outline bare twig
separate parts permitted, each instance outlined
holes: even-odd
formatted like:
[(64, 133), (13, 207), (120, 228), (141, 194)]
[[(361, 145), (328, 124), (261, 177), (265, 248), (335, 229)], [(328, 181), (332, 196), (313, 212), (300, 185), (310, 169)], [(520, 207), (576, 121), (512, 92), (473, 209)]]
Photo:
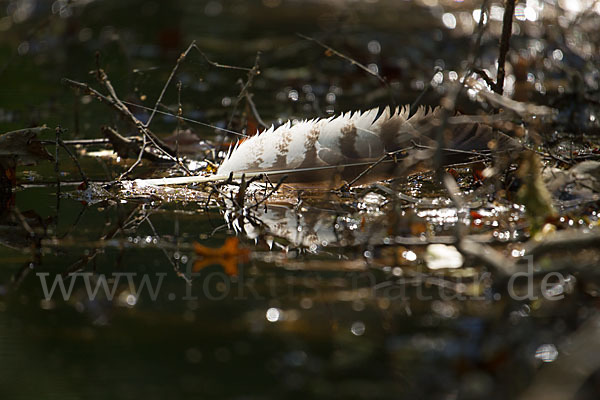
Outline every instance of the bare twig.
[(178, 153), (179, 155), (179, 137), (181, 128), (182, 120), (181, 118), (183, 114), (183, 110), (181, 102), (181, 95), (182, 85), (181, 81), (178, 81), (177, 85), (178, 93), (178, 100), (177, 119), (177, 123), (175, 141), (175, 153), (177, 158), (179, 158)]
[[(248, 72), (246, 82), (242, 86), (241, 90), (236, 99), (228, 124), (228, 128), (230, 129), (232, 125), (233, 119), (238, 107), (241, 100), (245, 98), (249, 105), (251, 101), (253, 106), (254, 104), (250, 98), (251, 98), (249, 91), (253, 83), (255, 77), (260, 73), (259, 67), (260, 55), (260, 51), (256, 55), (255, 62), (252, 68)], [(267, 126), (262, 120), (258, 114), (255, 105), (252, 109), (258, 122), (266, 128)]]
[(412, 141), (413, 147), (419, 149), (426, 149), (433, 150), (438, 149), (442, 151), (445, 151), (460, 154), (464, 154), (481, 157), (486, 158), (490, 158), (489, 154), (479, 151), (471, 150), (473, 151), (456, 149), (451, 148), (443, 147), (430, 146), (416, 143), (417, 142)]
[(64, 149), (75, 164), (82, 178), (87, 187), (89, 180), (85, 174), (79, 162), (76, 157), (66, 145), (62, 140), (62, 139), (58, 138), (58, 144)]
[(327, 45), (319, 40), (312, 37), (297, 33), (298, 36), (306, 40), (314, 42), (328, 51), (333, 54), (347, 61), (356, 66), (360, 69), (377, 78), (389, 91), (392, 102), (395, 104), (395, 100), (391, 91), (391, 89), (386, 79), (377, 72), (373, 71), (363, 64), (352, 58), (342, 53)]
[[(243, 137), (248, 137), (248, 135), (238, 132), (199, 121), (181, 116), (182, 117), (177, 117), (177, 115), (170, 112), (167, 112), (156, 110), (156, 113), (170, 116), (174, 117), (186, 122), (203, 126), (210, 128), (227, 133)], [(152, 108), (137, 104), (125, 101), (121, 101), (125, 104), (132, 107), (143, 109), (148, 111), (152, 111)]]
[[(102, 94), (87, 84), (71, 80), (67, 78), (62, 78), (64, 83), (87, 94), (92, 96), (104, 103), (109, 105), (118, 111), (126, 115), (141, 133), (148, 136), (151, 142), (161, 151), (167, 154), (170, 158), (174, 159), (174, 152), (153, 133), (142, 124), (131, 112), (122, 101), (113, 98), (112, 95), (110, 97)], [(114, 89), (111, 90), (114, 94)], [(108, 84), (112, 88), (109, 82)]]
[[(76, 261), (64, 270), (61, 275), (67, 276), (74, 272), (82, 270), (88, 263), (96, 258), (101, 252), (100, 248), (96, 247), (96, 248), (89, 250)], [(141, 206), (137, 206), (124, 220), (120, 220), (117, 224), (112, 224), (110, 230), (99, 238), (100, 241), (105, 241), (114, 238), (118, 233), (123, 231), (129, 222), (130, 222), (135, 218), (137, 211), (141, 209)], [(141, 223), (141, 221), (137, 224)]]
[(268, 126), (262, 119), (259, 114), (255, 104), (252, 98), (254, 96), (250, 93), (248, 93), (245, 97), (248, 104), (257, 122), (264, 128), (268, 128)]
[(367, 174), (373, 169), (377, 166), (383, 162), (388, 158), (394, 157), (398, 154), (412, 149), (415, 147), (413, 146), (401, 149), (392, 152), (386, 153), (364, 170), (356, 177), (345, 186), (350, 187), (352, 186), (359, 180)]
[(414, 112), (417, 108), (421, 102), (421, 101), (427, 92), (432, 88), (432, 84), (433, 76), (439, 72), (443, 70), (437, 66), (434, 70), (434, 74), (427, 84), (414, 101), (411, 103), (410, 108), (411, 112)]
[(510, 43), (510, 38), (512, 34), (512, 24), (515, 7), (515, 0), (506, 0), (506, 1), (503, 19), (503, 24), (498, 63), (498, 71), (496, 85), (493, 86), (495, 92), (501, 95), (503, 92), (505, 73), (505, 68), (506, 56), (508, 52)]
[(100, 80), (110, 93), (110, 97), (102, 94), (96, 90), (92, 88), (87, 84), (63, 78), (63, 82), (72, 87), (82, 90), (86, 93), (111, 106), (129, 118), (131, 122), (143, 136), (147, 136), (149, 140), (157, 149), (179, 165), (188, 175), (192, 175), (188, 168), (178, 159), (173, 151), (159, 138), (138, 120), (118, 97), (112, 86), (108, 80), (104, 71), (100, 69), (96, 72)]
[(484, 0), (480, 9), (480, 17), (477, 28), (477, 33), (473, 42), (470, 49), (470, 53), (469, 57), (471, 65), (474, 65), (476, 61), (479, 49), (481, 48), (481, 43), (485, 29), (487, 25), (486, 24), (488, 18), (489, 10), (488, 4), (489, 0)]
[[(167, 250), (163, 245), (158, 244), (158, 248), (162, 251), (164, 255), (172, 266), (175, 273), (178, 277), (183, 279), (190, 285), (192, 281), (186, 274), (182, 272), (177, 264), (173, 261), (173, 257), (169, 255)], [(145, 216), (144, 220), (150, 227), (155, 237), (159, 237), (160, 236), (157, 232), (149, 217), (151, 216), (149, 214)]]
[(537, 105), (513, 100), (505, 96), (490, 91), (479, 82), (472, 78), (468, 78), (464, 80), (465, 85), (473, 89), (482, 97), (491, 104), (496, 107), (500, 106), (510, 110), (517, 114), (522, 118), (526, 120), (532, 119), (532, 116), (536, 118), (545, 117), (552, 117), (559, 113), (557, 110), (550, 107)]
[(211, 65), (218, 68), (226, 69), (230, 69), (244, 71), (251, 71), (252, 69), (253, 68), (242, 67), (223, 64), (213, 61), (206, 56), (206, 54), (194, 43), (190, 46), (197, 50), (206, 61)]
[(157, 109), (163, 98), (169, 85), (181, 63), (186, 58), (188, 54), (195, 46), (195, 41), (193, 41), (184, 52), (180, 55), (167, 80), (156, 102), (153, 110), (147, 121), (144, 125), (144, 127), (148, 127), (150, 124), (155, 114)]
[(147, 135), (143, 135), (143, 142), (141, 147), (140, 148), (138, 156), (135, 162), (124, 172), (116, 179), (120, 181), (125, 177), (131, 173), (141, 162), (143, 156), (145, 152), (147, 143), (146, 136)]
[(361, 69), (371, 75), (375, 77), (382, 83), (387, 86), (389, 86), (387, 82), (381, 75), (374, 71), (368, 68), (368, 67), (352, 58), (340, 52), (325, 44), (319, 40), (299, 33), (296, 34), (303, 39), (317, 43), (317, 44), (333, 54), (347, 61)]
[[(202, 50), (197, 46), (195, 41), (193, 41), (184, 52), (180, 55), (167, 80), (164, 85), (148, 120), (144, 126), (148, 127), (156, 113), (158, 113), (158, 108), (165, 94), (167, 89), (175, 75), (180, 65), (186, 58), (191, 50), (193, 49), (197, 50), (206, 61), (211, 65), (218, 68), (239, 70), (244, 71), (248, 71), (248, 79), (239, 96), (237, 102), (248, 94), (247, 89), (251, 86), (254, 76), (259, 74), (258, 66), (259, 54), (257, 54), (256, 60), (254, 66), (250, 68), (241, 67), (222, 64), (210, 60)], [(179, 113), (178, 114), (178, 120), (184, 120)], [(257, 120), (267, 127), (258, 116)], [(179, 92), (181, 92), (181, 84), (178, 84)], [(256, 110), (254, 106), (254, 111)]]

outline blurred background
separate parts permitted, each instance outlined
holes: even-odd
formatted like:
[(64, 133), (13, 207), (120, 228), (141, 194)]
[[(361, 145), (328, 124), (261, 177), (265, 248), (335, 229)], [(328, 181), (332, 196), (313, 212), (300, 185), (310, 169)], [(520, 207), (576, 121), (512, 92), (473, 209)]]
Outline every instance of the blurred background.
[[(53, 164), (19, 171), (18, 182), (29, 184), (17, 189), (11, 203), (39, 234), (33, 238), (9, 223), (1, 225), (0, 272), (0, 395), (6, 399), (138, 399), (199, 397), (239, 399), (298, 398), (415, 399), (514, 399), (533, 383), (537, 372), (559, 355), (560, 345), (595, 310), (596, 283), (557, 302), (519, 302), (495, 298), (491, 290), (472, 300), (448, 299), (434, 282), (407, 285), (407, 300), (396, 293), (391, 282), (403, 273), (387, 255), (375, 252), (358, 228), (366, 221), (360, 212), (340, 219), (340, 209), (313, 214), (310, 225), (295, 226), (296, 213), (287, 219), (292, 231), (318, 231), (320, 220), (353, 227), (329, 246), (320, 238), (318, 250), (307, 251), (282, 233), (288, 251), (270, 250), (266, 243), (245, 237), (240, 245), (252, 253), (228, 263), (220, 259), (194, 269), (193, 241), (217, 248), (234, 232), (222, 228), (222, 212), (185, 199), (161, 205), (159, 200), (86, 202), (75, 196), (55, 196)], [(93, 1), (0, 0), (0, 132), (42, 125), (64, 128), (63, 139), (99, 138), (101, 125), (119, 126), (123, 134), (134, 133), (121, 117), (88, 95), (75, 92), (61, 82), (63, 77), (97, 86), (94, 70), (103, 68), (120, 96), (143, 121), (158, 97), (181, 53), (194, 41), (201, 52), (191, 50), (165, 94), (163, 112), (175, 112), (180, 104), (185, 117), (213, 126), (186, 123), (184, 127), (209, 143), (224, 139), (215, 126), (252, 134), (261, 128), (259, 118), (268, 125), (291, 119), (313, 118), (379, 106), (410, 104), (438, 105), (448, 82), (459, 80), (473, 65), (495, 79), (504, 4), (497, 1), (399, 0), (325, 0)], [(568, 134), (594, 133), (598, 128), (597, 108), (600, 5), (592, 0), (526, 0), (516, 5), (504, 93), (516, 99), (559, 107)], [(57, 275), (80, 268), (113, 277), (115, 273), (134, 272), (136, 284), (148, 273), (151, 286), (162, 282), (156, 300), (145, 290), (135, 294), (126, 283), (118, 284), (114, 299), (87, 299), (84, 284), (76, 284), (70, 300), (45, 299), (41, 283), (44, 275), (49, 287)], [(114, 179), (114, 161), (81, 160), (91, 179)], [(175, 117), (161, 114), (152, 122), (153, 131), (164, 138), (178, 129)], [(578, 389), (577, 399), (597, 399), (600, 374), (596, 372)], [(400, 249), (406, 269), (419, 268), (422, 250)], [(458, 103), (462, 112), (487, 111), (467, 96)], [(77, 171), (64, 156), (60, 177), (78, 179)], [(363, 210), (377, 210), (381, 197), (351, 206)], [(192, 286), (181, 275), (187, 269), (196, 271)], [(259, 72), (247, 88), (248, 70), (256, 65)], [(371, 290), (382, 282), (384, 291)]]

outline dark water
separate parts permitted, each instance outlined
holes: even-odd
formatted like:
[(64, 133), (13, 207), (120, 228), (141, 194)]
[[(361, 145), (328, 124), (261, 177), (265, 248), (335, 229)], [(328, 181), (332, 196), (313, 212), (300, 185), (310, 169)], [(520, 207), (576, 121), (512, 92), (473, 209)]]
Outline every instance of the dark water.
[[(515, 398), (534, 382), (537, 373), (563, 353), (560, 344), (594, 312), (595, 277), (578, 289), (565, 284), (568, 295), (561, 301), (508, 299), (506, 281), (492, 286), (482, 264), (468, 263), (461, 275), (427, 270), (424, 244), (414, 242), (425, 233), (442, 241), (452, 235), (457, 215), (448, 207), (407, 206), (403, 221), (392, 221), (381, 191), (371, 197), (289, 193), (254, 216), (265, 226), (246, 226), (242, 235), (226, 223), (225, 210), (214, 203), (205, 208), (207, 192), (187, 192), (169, 202), (147, 195), (98, 196), (86, 202), (76, 190), (80, 175), (64, 151), (60, 157), (60, 194), (52, 162), (18, 169), (18, 187), (4, 202), (0, 223), (0, 393), (3, 399), (264, 398), (433, 398), (440, 399)], [(130, 134), (132, 128), (107, 107), (60, 84), (64, 77), (97, 85), (89, 72), (96, 68), (96, 56), (122, 98), (151, 108), (180, 53), (194, 40), (213, 62), (250, 68), (260, 50), (260, 71), (250, 91), (264, 121), (322, 116), (335, 112), (413, 102), (438, 70), (459, 71), (468, 54), (474, 22), (460, 23), (472, 14), (475, 4), (380, 1), (269, 1), (119, 2), (0, 1), (0, 131), (44, 124), (65, 128), (64, 139), (100, 137), (99, 126), (109, 123)], [(193, 51), (178, 72), (184, 116), (242, 132), (251, 113), (243, 101), (234, 113), (234, 104), (248, 72), (214, 67)], [(508, 256), (512, 247), (497, 234), (523, 235), (522, 211), (508, 202), (491, 205), (484, 196), (474, 208), (491, 211), (480, 228), (470, 224), (469, 233), (484, 235)], [(109, 181), (125, 169), (125, 163), (90, 154), (94, 147), (76, 153), (90, 180)], [(391, 87), (295, 33), (313, 36), (384, 75)], [(217, 249), (238, 233), (238, 253), (201, 260), (194, 250), (194, 242)], [(493, 65), (497, 43), (493, 35), (484, 37), (480, 52), (483, 66)], [(430, 176), (409, 181), (404, 191), (412, 196), (432, 189)], [(158, 116), (152, 128), (163, 137), (177, 129), (173, 117)], [(593, 375), (578, 393), (579, 398), (596, 398), (598, 385)], [(201, 138), (218, 142), (216, 129), (188, 124)], [(163, 103), (176, 110), (178, 92), (172, 85)], [(424, 92), (423, 104), (435, 104), (443, 89)], [(88, 294), (104, 278), (114, 293)], [(51, 295), (43, 290), (60, 281), (70, 293), (62, 297), (59, 285)], [(518, 46), (533, 39), (524, 31), (512, 41)], [(154, 169), (146, 164), (135, 176), (150, 176)], [(589, 211), (586, 224), (597, 225), (597, 216)], [(456, 30), (445, 16), (452, 11)], [(586, 259), (591, 264), (598, 261), (595, 252)], [(470, 178), (460, 185), (472, 191)], [(42, 139), (53, 139), (52, 130)]]

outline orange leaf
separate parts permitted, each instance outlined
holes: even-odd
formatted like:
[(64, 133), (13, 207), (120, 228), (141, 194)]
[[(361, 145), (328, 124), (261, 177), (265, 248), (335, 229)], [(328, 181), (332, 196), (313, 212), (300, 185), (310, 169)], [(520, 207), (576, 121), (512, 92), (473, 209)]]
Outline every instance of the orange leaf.
[(230, 237), (225, 240), (224, 245), (218, 248), (214, 248), (208, 247), (196, 242), (193, 245), (198, 258), (195, 262), (193, 267), (194, 273), (210, 265), (217, 264), (221, 265), (228, 275), (238, 275), (237, 266), (239, 262), (247, 262), (249, 259), (249, 250), (244, 248), (239, 248), (239, 239), (236, 237)]

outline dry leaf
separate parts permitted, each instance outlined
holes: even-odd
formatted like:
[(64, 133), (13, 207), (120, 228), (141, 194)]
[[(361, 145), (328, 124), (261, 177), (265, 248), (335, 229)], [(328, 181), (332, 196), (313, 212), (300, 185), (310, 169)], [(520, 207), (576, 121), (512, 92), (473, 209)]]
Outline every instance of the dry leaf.
[(231, 276), (235, 276), (239, 273), (237, 267), (239, 262), (248, 262), (250, 251), (247, 249), (239, 247), (239, 239), (236, 237), (230, 237), (225, 240), (224, 246), (217, 248), (213, 248), (202, 245), (196, 242), (194, 244), (194, 249), (198, 257), (193, 266), (193, 271), (196, 272), (210, 265), (218, 264), (222, 266), (227, 274)]

